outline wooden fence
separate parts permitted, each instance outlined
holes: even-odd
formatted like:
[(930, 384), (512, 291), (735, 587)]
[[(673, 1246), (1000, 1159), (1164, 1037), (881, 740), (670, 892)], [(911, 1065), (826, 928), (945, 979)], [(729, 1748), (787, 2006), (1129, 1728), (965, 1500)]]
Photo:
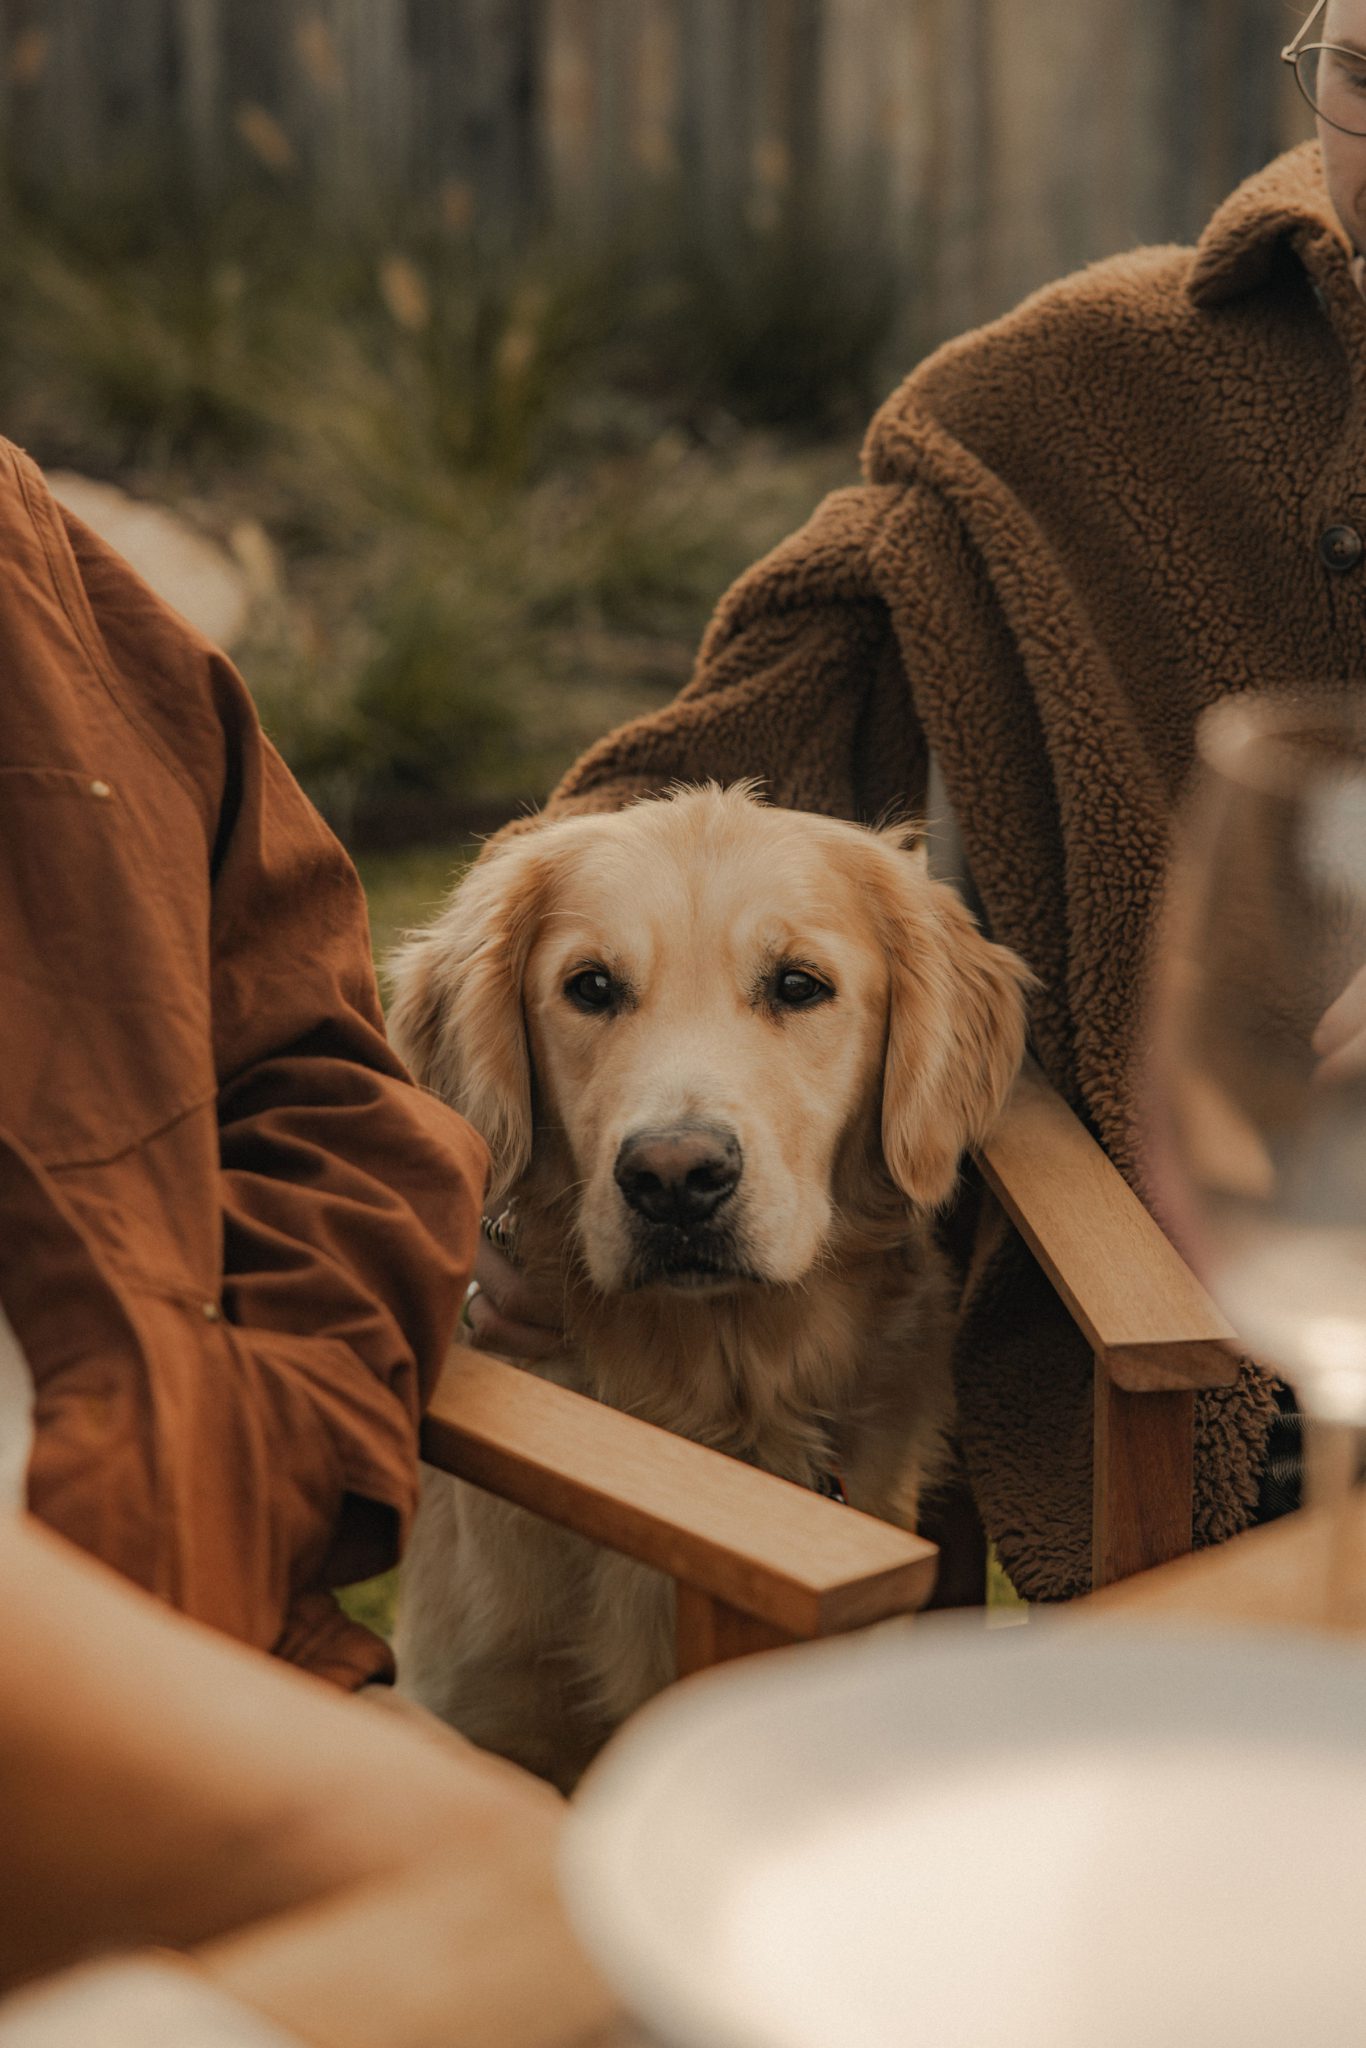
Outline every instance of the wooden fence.
[(885, 269), (928, 338), (992, 314), (1052, 275), (1133, 242), (1191, 237), (1223, 190), (1308, 128), (1276, 53), (1298, 18), (1288, 0), (0, 0), (0, 134), (12, 177), (27, 191), (88, 197), (153, 182), (208, 208), (242, 182), (273, 182), (307, 198), (321, 221), (356, 222), (433, 207), (452, 234), (511, 243), (545, 232), (602, 242), (650, 209), (719, 244), (782, 229), (827, 239)]

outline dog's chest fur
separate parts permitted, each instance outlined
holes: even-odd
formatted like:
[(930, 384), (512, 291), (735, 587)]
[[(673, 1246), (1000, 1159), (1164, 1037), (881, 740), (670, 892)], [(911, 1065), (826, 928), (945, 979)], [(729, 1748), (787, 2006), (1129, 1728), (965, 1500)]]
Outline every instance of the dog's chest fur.
[[(572, 1350), (536, 1369), (567, 1386), (808, 1487), (837, 1470), (853, 1507), (913, 1528), (918, 1500), (941, 1468), (951, 1415), (946, 1270), (925, 1228), (829, 1267), (808, 1287), (695, 1298), (654, 1292), (605, 1300), (565, 1283)], [(476, 1741), (569, 1788), (612, 1730), (674, 1673), (673, 1587), (663, 1576), (575, 1537), (477, 1489), (430, 1472), (407, 1565), (398, 1646), (403, 1689)]]

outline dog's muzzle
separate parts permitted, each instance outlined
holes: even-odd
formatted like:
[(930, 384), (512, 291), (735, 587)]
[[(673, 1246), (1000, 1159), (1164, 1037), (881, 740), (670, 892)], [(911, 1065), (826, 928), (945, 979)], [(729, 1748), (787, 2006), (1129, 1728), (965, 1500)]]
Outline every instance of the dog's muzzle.
[(720, 1126), (690, 1122), (662, 1129), (646, 1129), (629, 1134), (620, 1146), (614, 1168), (615, 1182), (632, 1216), (637, 1284), (658, 1280), (701, 1281), (740, 1276), (732, 1216), (729, 1209), (742, 1178), (743, 1158), (736, 1134)]
[(619, 1148), (613, 1176), (629, 1208), (650, 1224), (688, 1230), (710, 1222), (720, 1208), (732, 1198), (742, 1176), (742, 1153), (736, 1135), (714, 1125), (684, 1125), (662, 1130), (646, 1130), (629, 1135)]

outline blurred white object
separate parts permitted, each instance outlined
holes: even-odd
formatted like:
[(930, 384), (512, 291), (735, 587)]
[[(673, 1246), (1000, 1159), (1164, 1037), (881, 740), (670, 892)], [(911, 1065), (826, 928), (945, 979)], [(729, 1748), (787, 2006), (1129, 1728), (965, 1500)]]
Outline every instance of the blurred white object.
[(173, 1958), (159, 1956), (88, 1965), (34, 1986), (0, 2004), (0, 2048), (301, 2048), (297, 2036), (285, 2033), (217, 1990), (210, 1982)]
[(52, 471), (45, 478), (56, 499), (128, 561), (147, 583), (215, 645), (227, 649), (242, 636), (249, 609), (248, 578), (231, 556), (165, 508), (134, 499), (114, 485), (65, 471)]
[(610, 1982), (671, 2048), (907, 2048), (1152, 2048), (1326, 2048), (1366, 2036), (1360, 1929), (1366, 1866), (1366, 1651), (1304, 1636), (1190, 1636), (1058, 1618), (1001, 1636), (951, 1620), (767, 1657), (686, 1683), (650, 1706), (615, 1739), (579, 1789), (566, 1842), (563, 1887), (578, 1932)]

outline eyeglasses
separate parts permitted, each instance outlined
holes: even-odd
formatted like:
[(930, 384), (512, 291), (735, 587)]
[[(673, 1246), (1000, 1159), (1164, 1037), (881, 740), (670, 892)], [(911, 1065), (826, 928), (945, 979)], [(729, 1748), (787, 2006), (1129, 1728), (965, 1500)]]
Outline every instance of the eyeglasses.
[(1366, 136), (1366, 50), (1319, 42), (1309, 44), (1305, 39), (1323, 12), (1328, 0), (1319, 0), (1295, 37), (1281, 52), (1282, 61), (1292, 65), (1300, 91), (1316, 115), (1334, 127), (1349, 134)]

